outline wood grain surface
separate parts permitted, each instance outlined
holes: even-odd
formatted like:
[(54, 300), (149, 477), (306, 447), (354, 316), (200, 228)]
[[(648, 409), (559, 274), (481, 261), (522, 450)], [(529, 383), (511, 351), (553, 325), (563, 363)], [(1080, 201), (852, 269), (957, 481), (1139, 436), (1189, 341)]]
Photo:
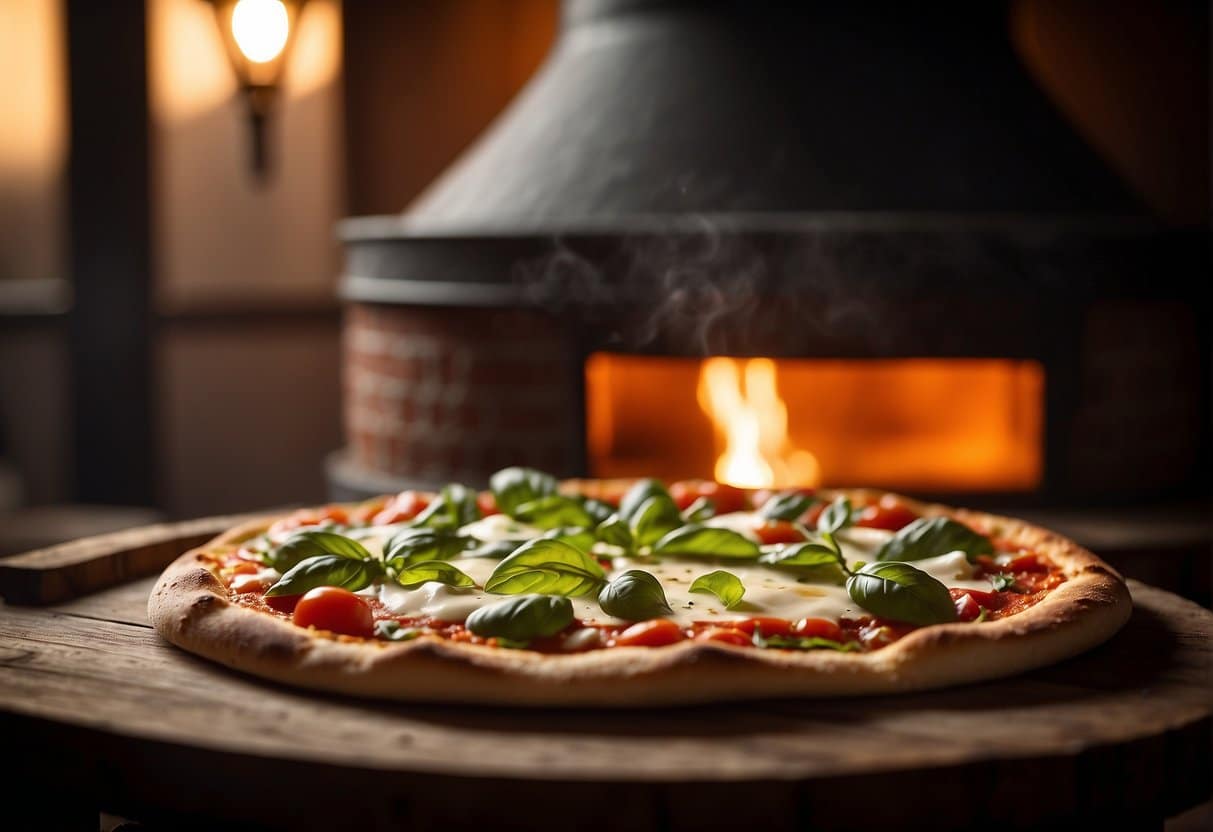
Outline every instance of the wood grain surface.
[(767, 830), (922, 825), (936, 829), (1041, 827), (1101, 819), (1150, 825), (1210, 797), (1213, 613), (1177, 597), (1134, 582), (1135, 614), (1126, 629), (1103, 647), (1069, 662), (1011, 680), (911, 696), (816, 701), (776, 701), (629, 712), (548, 712), (466, 707), (410, 706), (334, 698), (269, 685), (205, 662), (165, 644), (147, 625), (144, 608), (152, 581), (145, 578), (54, 607), (0, 609), (0, 723), (9, 753), (27, 761), (25, 792), (51, 788), (60, 805), (68, 793), (89, 805), (178, 827), (239, 822), (274, 828), (421, 829), (484, 823), (494, 829), (542, 826), (550, 818), (575, 817), (577, 829), (690, 829), (730, 823)]

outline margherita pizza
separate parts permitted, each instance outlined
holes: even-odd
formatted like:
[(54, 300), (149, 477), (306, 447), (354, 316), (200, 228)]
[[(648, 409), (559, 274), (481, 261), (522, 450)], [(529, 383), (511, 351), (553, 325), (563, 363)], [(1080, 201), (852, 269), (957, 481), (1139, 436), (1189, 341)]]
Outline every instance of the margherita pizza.
[(358, 504), (309, 509), (240, 526), (178, 559), (163, 574), (149, 599), (149, 618), (167, 641), (226, 665), (284, 683), (350, 694), (401, 700), (558, 706), (638, 706), (767, 697), (875, 694), (927, 689), (1006, 676), (1067, 658), (1106, 640), (1126, 622), (1132, 606), (1123, 579), (1094, 555), (1056, 534), (1010, 518), (916, 502), (896, 495), (866, 490), (744, 491), (709, 482), (582, 480), (560, 482), (545, 473), (515, 466), (496, 473), (484, 493), (453, 484), (434, 494), (411, 491)]

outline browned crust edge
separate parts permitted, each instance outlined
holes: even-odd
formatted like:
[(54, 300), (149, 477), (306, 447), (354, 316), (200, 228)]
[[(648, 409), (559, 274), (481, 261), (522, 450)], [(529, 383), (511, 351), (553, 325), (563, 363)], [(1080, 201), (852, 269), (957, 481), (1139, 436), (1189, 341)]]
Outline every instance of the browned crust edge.
[[(982, 623), (954, 623), (918, 629), (888, 647), (869, 653), (766, 651), (707, 642), (685, 642), (661, 648), (615, 648), (558, 656), (450, 642), (431, 636), (395, 645), (319, 634), (229, 601), (226, 590), (202, 555), (261, 533), (275, 517), (250, 521), (179, 557), (161, 576), (149, 597), (148, 615), (156, 630), (170, 643), (236, 669), (288, 684), (346, 694), (396, 700), (567, 707), (595, 706), (636, 707), (787, 696), (804, 697), (883, 694), (930, 689), (1009, 676), (1074, 656), (1110, 638), (1129, 618), (1133, 605), (1123, 579), (1096, 556), (1062, 536), (1015, 519), (904, 499), (924, 515), (948, 515), (1050, 557), (1069, 579), (1034, 607), (1008, 618)], [(857, 497), (884, 492), (849, 490), (833, 492)]]

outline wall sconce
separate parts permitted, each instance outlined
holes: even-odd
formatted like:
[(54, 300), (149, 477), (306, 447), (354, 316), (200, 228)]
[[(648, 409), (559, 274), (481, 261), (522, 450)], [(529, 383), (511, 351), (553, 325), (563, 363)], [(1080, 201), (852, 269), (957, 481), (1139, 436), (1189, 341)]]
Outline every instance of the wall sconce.
[(251, 135), (251, 166), (259, 182), (264, 180), (270, 168), (265, 134), (269, 117), (290, 49), (298, 28), (298, 20), (305, 0), (208, 0), (214, 9), (222, 40), (239, 82), (247, 105)]

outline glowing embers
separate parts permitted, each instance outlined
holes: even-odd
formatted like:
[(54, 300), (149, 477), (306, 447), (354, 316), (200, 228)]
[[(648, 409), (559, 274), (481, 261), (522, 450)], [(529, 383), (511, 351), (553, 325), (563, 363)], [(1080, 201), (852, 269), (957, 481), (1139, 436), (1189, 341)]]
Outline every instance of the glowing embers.
[(715, 460), (714, 475), (716, 480), (738, 486), (753, 488), (775, 486), (813, 486), (819, 483), (819, 465), (812, 453), (792, 445), (789, 438), (787, 408), (777, 389), (775, 361), (763, 358), (742, 361), (716, 356), (702, 362), (697, 390), (698, 404), (713, 423), (718, 438), (723, 440), (723, 450)]
[[(596, 354), (587, 361), (587, 434), (591, 473), (597, 476), (717, 477), (740, 485), (870, 485), (913, 491), (948, 492), (1033, 490), (1042, 482), (1044, 371), (1038, 362), (1006, 359), (821, 360), (815, 359), (693, 359)], [(704, 409), (716, 414), (719, 433)]]

